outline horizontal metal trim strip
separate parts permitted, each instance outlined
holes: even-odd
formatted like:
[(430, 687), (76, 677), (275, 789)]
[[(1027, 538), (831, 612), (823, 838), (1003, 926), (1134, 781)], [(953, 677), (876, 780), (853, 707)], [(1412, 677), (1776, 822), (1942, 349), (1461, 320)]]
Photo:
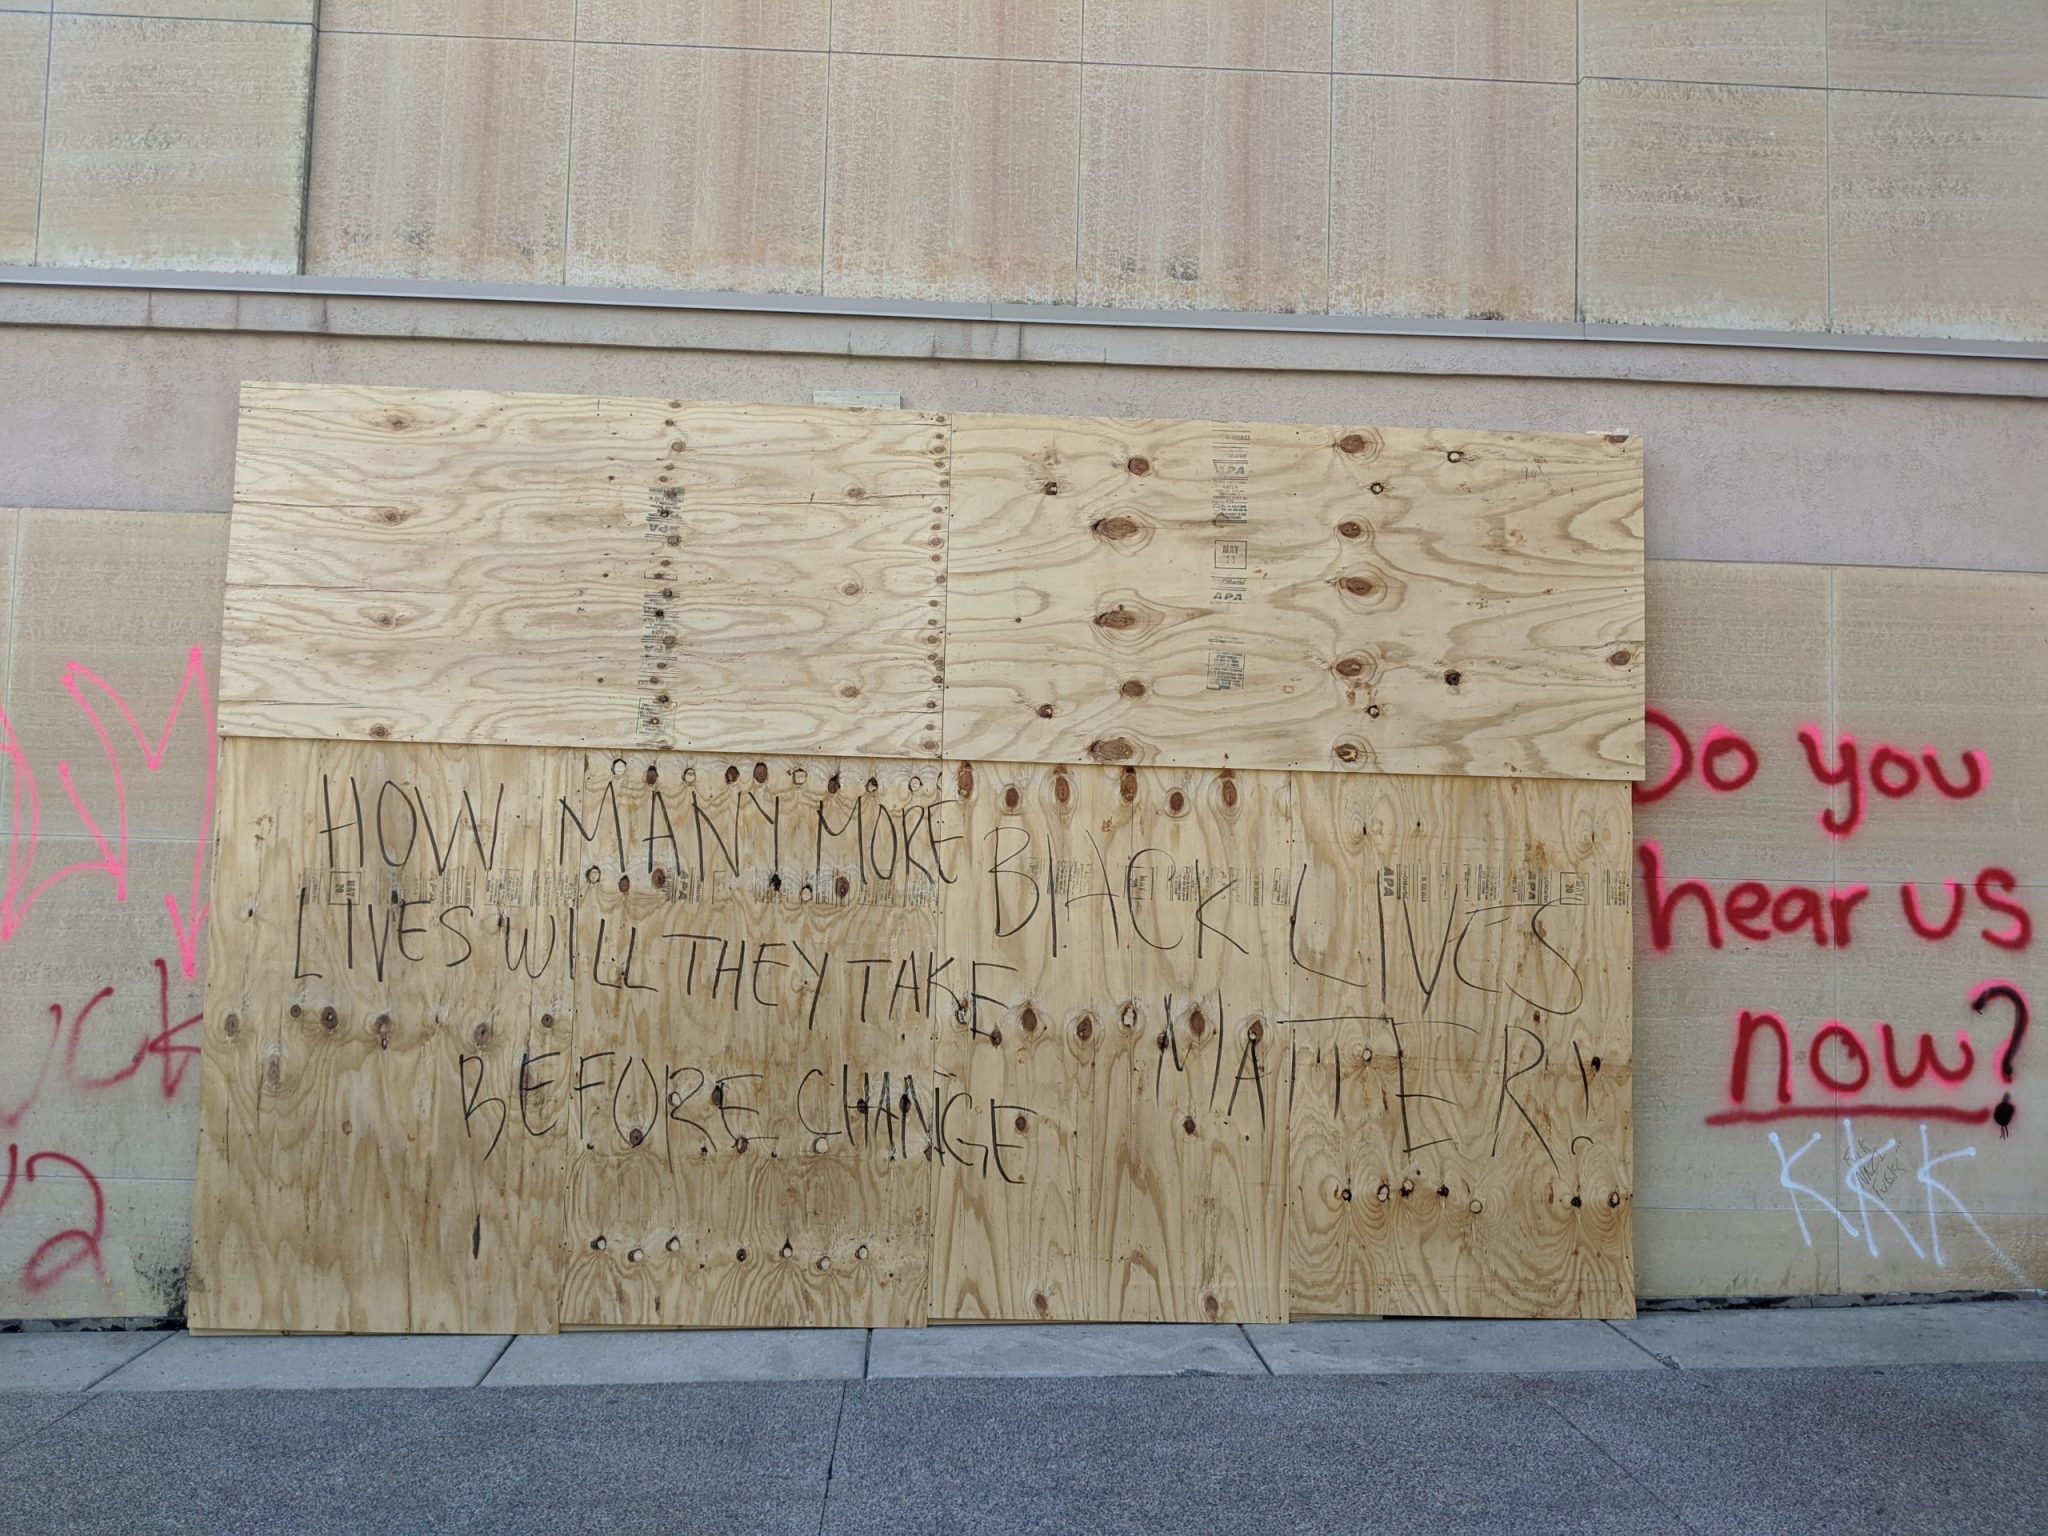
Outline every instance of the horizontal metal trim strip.
[(0, 286), (399, 300), (425, 300), (874, 319), (1133, 329), (1169, 332), (1236, 332), (1549, 342), (1568, 341), (2048, 362), (2048, 343), (1646, 326), (1213, 311), (1117, 309), (1041, 304), (992, 304), (722, 292), (485, 283), (397, 278), (0, 266)]

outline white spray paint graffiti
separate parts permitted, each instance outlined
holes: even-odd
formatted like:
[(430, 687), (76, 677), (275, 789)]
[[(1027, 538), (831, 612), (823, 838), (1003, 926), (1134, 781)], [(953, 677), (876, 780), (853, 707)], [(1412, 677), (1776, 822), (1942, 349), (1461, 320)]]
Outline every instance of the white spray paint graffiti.
[[(1864, 1241), (1872, 1258), (1881, 1256), (1872, 1209), (1887, 1219), (1918, 1257), (1945, 1268), (1938, 1201), (1946, 1202), (2022, 1287), (2029, 1283), (2026, 1273), (1989, 1236), (1977, 1219), (1948, 1185), (1933, 1175), (1944, 1164), (1978, 1156), (1975, 1145), (1935, 1155), (1930, 1147), (1927, 1124), (1919, 1125), (1922, 1158), (1915, 1180), (1926, 1193), (1927, 1244), (1923, 1246), (1883, 1195), (1890, 1187), (1874, 1188), (1867, 1170), (1888, 1158), (1899, 1146), (1895, 1136), (1876, 1149), (1857, 1156), (1849, 1163), (1845, 1181), (1856, 1198), (1856, 1214), (1862, 1229), (1837, 1205), (1817, 1189), (1795, 1177), (1794, 1168), (1822, 1139), (1816, 1130), (1797, 1151), (1788, 1153), (1777, 1131), (1766, 1135), (1779, 1160), (1779, 1186), (1789, 1193), (1802, 1239), (1810, 1249), (1815, 1243), (1801, 1199), (1809, 1200), (1834, 1218), (1848, 1237)], [(1842, 1123), (1846, 1145), (1853, 1151), (1857, 1146), (1853, 1121), (1845, 1118)]]

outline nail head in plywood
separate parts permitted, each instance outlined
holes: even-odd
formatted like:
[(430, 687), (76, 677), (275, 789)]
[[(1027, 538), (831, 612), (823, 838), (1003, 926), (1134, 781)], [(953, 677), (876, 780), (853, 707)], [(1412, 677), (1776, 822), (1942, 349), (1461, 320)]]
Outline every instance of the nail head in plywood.
[(956, 417), (947, 669), (947, 753), (965, 758), (1495, 775), (1634, 777), (1642, 765), (1641, 445), (1639, 440), (1245, 424), (967, 416)]

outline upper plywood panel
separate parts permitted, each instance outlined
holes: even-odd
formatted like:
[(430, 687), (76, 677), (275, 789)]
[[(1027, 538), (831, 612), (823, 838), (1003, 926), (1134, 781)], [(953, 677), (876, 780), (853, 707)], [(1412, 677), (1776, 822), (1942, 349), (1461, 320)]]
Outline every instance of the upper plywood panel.
[(941, 417), (764, 406), (732, 407), (552, 396), (249, 385), (243, 395), (224, 637), (221, 727), (226, 734), (571, 745), (756, 747), (797, 740), (848, 755), (932, 756), (938, 749), (935, 673), (943, 587), (946, 438)]
[(990, 759), (1624, 779), (1642, 766), (1642, 449), (1637, 439), (1212, 423), (931, 415), (540, 396), (257, 385), (245, 389), (225, 633), (222, 717), (227, 734)]
[(954, 430), (954, 527), (948, 620), (946, 753), (966, 758), (1605, 778), (1632, 778), (1642, 765), (1642, 468), (1640, 440), (1191, 422), (960, 416)]

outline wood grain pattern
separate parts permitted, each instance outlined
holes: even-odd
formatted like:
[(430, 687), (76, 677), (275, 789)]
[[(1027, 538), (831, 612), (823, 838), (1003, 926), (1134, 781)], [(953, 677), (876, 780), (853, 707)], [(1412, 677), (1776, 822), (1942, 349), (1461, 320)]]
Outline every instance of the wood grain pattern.
[(1501, 775), (1638, 777), (1642, 763), (1642, 447), (1637, 439), (1227, 423), (936, 415), (561, 397), (252, 385), (245, 390), (226, 621), (222, 729), (234, 734), (920, 757), (1022, 761)]
[(1470, 780), (1296, 776), (1303, 869), (1292, 918), (1289, 1291), (1295, 1313), (1609, 1317), (1633, 1315), (1629, 805), (1625, 785), (1576, 783), (1481, 784)]
[[(369, 1331), (538, 1331), (560, 1326), (903, 1326), (945, 1319), (1275, 1321), (1290, 1311), (1607, 1315), (1629, 1298), (1627, 790), (1617, 785), (1027, 765), (884, 762), (238, 739), (227, 742), (203, 1082), (192, 1317), (199, 1327)], [(1382, 1212), (1344, 1196), (1403, 1180), (1455, 1190)]]
[[(200, 1328), (369, 1332), (553, 1332), (562, 1262), (565, 1139), (519, 1134), (522, 1120), (551, 1112), (558, 1100), (515, 1091), (529, 1056), (546, 1054), (571, 1019), (573, 965), (558, 947), (535, 976), (522, 966), (535, 922), (563, 905), (543, 862), (560, 758), (505, 749), (357, 746), (233, 739), (223, 742), (220, 821), (205, 1019), (190, 1321)], [(515, 962), (510, 933), (478, 918), (489, 911), (520, 927), (522, 961)]]
[(221, 722), (224, 733), (752, 751), (780, 748), (917, 757), (937, 754), (947, 437), (937, 416), (588, 398), (249, 385), (244, 392), (224, 642)]
[(931, 1072), (941, 860), (936, 774), (909, 762), (717, 760), (504, 748), (314, 743), (232, 739), (224, 754), (227, 815), (207, 1017), (192, 1314), (198, 1327), (375, 1331), (546, 1331), (564, 1325), (905, 1326), (923, 1322), (938, 1089)]
[(954, 426), (954, 525), (948, 617), (946, 750), (949, 757), (1456, 774), (1637, 777), (1642, 766), (1641, 446), (1639, 440), (1216, 423), (959, 416)]
[(1286, 1318), (1282, 1255), (1286, 1135), (1273, 1006), (1284, 984), (1284, 891), (1291, 830), (1290, 783), (1281, 775), (960, 764), (954, 771), (972, 876), (949, 889), (945, 923), (949, 953), (973, 957), (972, 998), (940, 1032), (937, 1070), (990, 1112), (940, 1165), (933, 1282), (934, 1317), (977, 1320), (1274, 1321)]
[[(921, 1326), (926, 1319), (934, 1140), (940, 1085), (932, 1078), (935, 989), (925, 980), (938, 947), (942, 856), (937, 773), (918, 763), (776, 758), (752, 761), (585, 754), (583, 801), (596, 825), (600, 806), (615, 806), (642, 838), (625, 842), (627, 869), (594, 850), (586, 909), (610, 917), (612, 957), (580, 981), (575, 1044), (578, 1082), (603, 1080), (570, 1125), (569, 1248), (560, 1315), (564, 1326)], [(616, 956), (638, 955), (629, 973)]]

